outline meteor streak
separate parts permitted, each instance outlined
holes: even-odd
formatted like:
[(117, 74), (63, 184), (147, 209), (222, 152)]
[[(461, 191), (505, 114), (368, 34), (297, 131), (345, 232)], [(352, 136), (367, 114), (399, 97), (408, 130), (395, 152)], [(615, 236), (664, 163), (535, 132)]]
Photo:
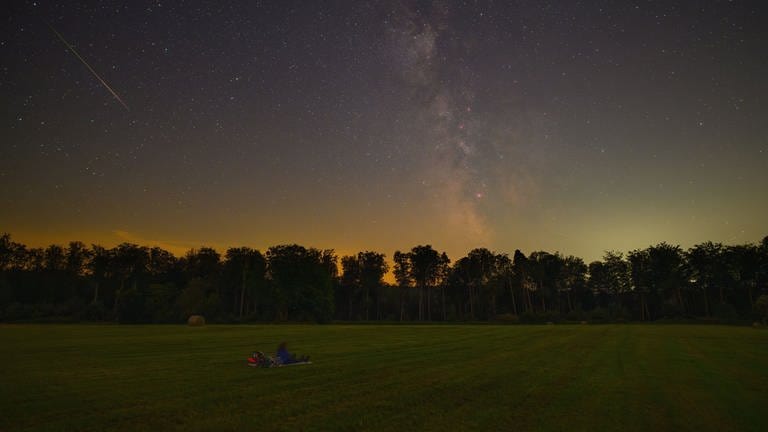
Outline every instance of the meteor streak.
[(126, 104), (120, 97), (108, 84), (86, 61), (64, 38), (52, 25), (48, 24), (48, 26), (65, 45), (89, 70), (101, 83), (114, 97), (127, 111), (130, 111), (129, 107)]

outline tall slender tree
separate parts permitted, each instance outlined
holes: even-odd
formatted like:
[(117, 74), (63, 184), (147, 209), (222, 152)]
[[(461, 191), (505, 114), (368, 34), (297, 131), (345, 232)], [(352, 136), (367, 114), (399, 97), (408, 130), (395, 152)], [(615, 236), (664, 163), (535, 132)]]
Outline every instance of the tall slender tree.
[(411, 278), (414, 280), (419, 293), (419, 320), (431, 319), (430, 308), (431, 289), (439, 274), (440, 254), (429, 245), (422, 245), (413, 247), (409, 255)]
[(405, 310), (407, 294), (409, 291), (413, 283), (411, 265), (411, 260), (410, 253), (404, 253), (396, 250), (393, 255), (394, 267), (394, 276), (398, 286), (399, 296), (399, 320), (403, 321), (405, 317)]
[(360, 264), (357, 256), (354, 255), (350, 256), (345, 256), (341, 258), (342, 274), (339, 286), (340, 290), (340, 297), (338, 301), (345, 300), (345, 305), (347, 312), (346, 318), (350, 320), (354, 319), (355, 304), (359, 302), (359, 298), (361, 290), (360, 273), (361, 273)]
[(389, 269), (388, 264), (386, 263), (384, 254), (368, 251), (358, 253), (357, 260), (358, 258), (360, 273), (360, 283), (365, 295), (365, 319), (369, 321), (370, 317), (369, 311), (372, 297), (375, 305), (375, 314), (377, 320), (381, 319), (381, 309), (380, 311), (381, 295), (380, 291), (383, 285), (383, 277)]
[[(721, 243), (706, 242), (694, 246), (688, 250), (685, 256), (688, 269), (690, 275), (689, 280), (695, 293), (697, 290), (700, 294), (704, 314), (707, 316), (712, 316), (712, 295), (711, 290), (716, 290), (721, 293), (726, 282), (728, 276), (726, 264), (723, 260), (725, 249)], [(722, 294), (721, 295), (720, 302), (724, 301)]]
[(676, 304), (678, 309), (677, 314), (685, 314), (686, 308), (683, 293), (683, 288), (688, 281), (685, 274), (684, 259), (682, 251), (679, 246), (674, 246), (663, 242), (659, 244), (648, 248), (651, 282), (656, 292), (663, 296), (665, 301), (670, 301), (674, 304)]

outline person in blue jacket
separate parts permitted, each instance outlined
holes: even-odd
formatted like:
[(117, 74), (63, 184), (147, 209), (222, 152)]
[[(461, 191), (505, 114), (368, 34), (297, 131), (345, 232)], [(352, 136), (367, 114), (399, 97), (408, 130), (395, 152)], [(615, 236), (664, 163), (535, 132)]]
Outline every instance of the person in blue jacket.
[(281, 364), (288, 364), (302, 362), (307, 362), (310, 358), (307, 356), (303, 356), (300, 358), (298, 358), (287, 350), (287, 342), (281, 342), (279, 346), (276, 354)]

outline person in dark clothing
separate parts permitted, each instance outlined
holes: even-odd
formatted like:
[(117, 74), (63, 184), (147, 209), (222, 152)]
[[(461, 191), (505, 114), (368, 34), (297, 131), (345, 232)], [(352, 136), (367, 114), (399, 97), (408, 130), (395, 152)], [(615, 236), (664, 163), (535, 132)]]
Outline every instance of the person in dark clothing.
[(287, 342), (281, 342), (278, 348), (276, 356), (279, 360), (281, 364), (288, 364), (300, 362), (307, 362), (310, 358), (307, 356), (303, 356), (298, 358), (287, 350)]

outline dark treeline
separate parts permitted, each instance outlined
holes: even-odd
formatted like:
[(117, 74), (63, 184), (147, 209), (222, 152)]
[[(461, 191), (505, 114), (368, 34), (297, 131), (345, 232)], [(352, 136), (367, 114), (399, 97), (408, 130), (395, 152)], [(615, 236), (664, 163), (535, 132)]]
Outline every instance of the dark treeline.
[(110, 249), (74, 241), (65, 247), (29, 248), (4, 233), (0, 238), (0, 321), (114, 321), (128, 323), (179, 323), (196, 313), (213, 322), (311, 321), (518, 321), (522, 322), (577, 321), (650, 321), (662, 319), (706, 319), (718, 322), (765, 320), (768, 309), (768, 237), (755, 244), (728, 246), (708, 241), (686, 250), (664, 243), (627, 253), (606, 252), (602, 260), (588, 263), (577, 257), (539, 251), (526, 255), (517, 249), (512, 256), (477, 248), (455, 261), (428, 245), (417, 246), (406, 252), (396, 251), (392, 258), (395, 284), (384, 283), (384, 275), (391, 269), (384, 254), (368, 251), (340, 258), (332, 251), (285, 244), (268, 248), (265, 253), (246, 247), (228, 249), (223, 255), (211, 248), (194, 249), (179, 258), (160, 248), (124, 243)]

